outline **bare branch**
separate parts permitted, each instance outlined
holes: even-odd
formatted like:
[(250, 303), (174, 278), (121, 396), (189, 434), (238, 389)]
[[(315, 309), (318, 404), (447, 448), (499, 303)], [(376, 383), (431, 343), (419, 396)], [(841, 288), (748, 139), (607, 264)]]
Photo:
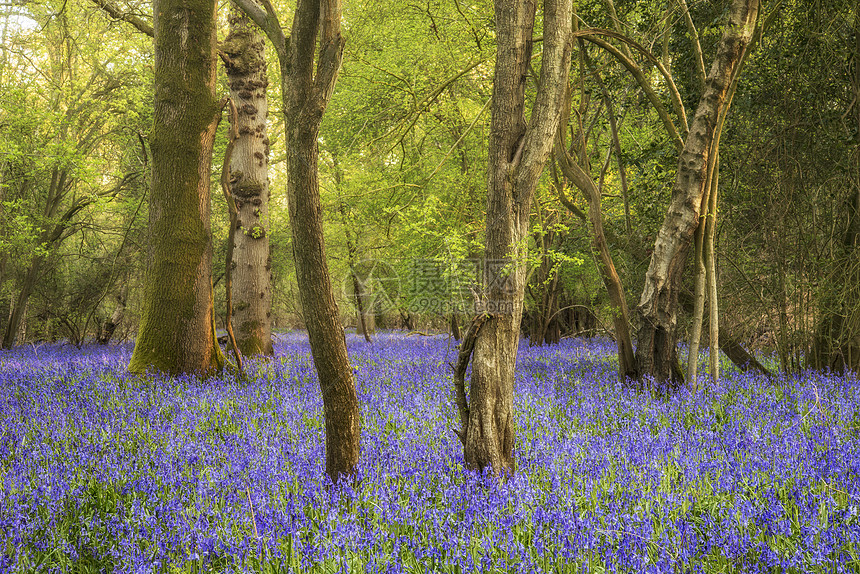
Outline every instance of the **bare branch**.
[(685, 139), (688, 132), (686, 113), (679, 93), (671, 74), (662, 63), (651, 51), (627, 36), (614, 31), (598, 28), (589, 28), (574, 32), (574, 37), (580, 37), (599, 46), (608, 51), (628, 69), (646, 93), (650, 90), (653, 93), (640, 67), (617, 48), (607, 42), (599, 40), (596, 36), (607, 36), (618, 40), (635, 49), (657, 68), (663, 77), (667, 84), (675, 112), (682, 123), (683, 135)]
[(116, 20), (127, 22), (133, 26), (139, 31), (151, 37), (154, 37), (154, 30), (152, 24), (148, 22), (136, 15), (124, 12), (116, 5), (109, 0), (91, 0), (111, 17)]
[(232, 0), (236, 6), (248, 16), (266, 35), (274, 47), (283, 68), (284, 64), (288, 61), (288, 56), (287, 52), (288, 40), (283, 31), (274, 9), (268, 0), (262, 0), (266, 10), (265, 13), (254, 0)]

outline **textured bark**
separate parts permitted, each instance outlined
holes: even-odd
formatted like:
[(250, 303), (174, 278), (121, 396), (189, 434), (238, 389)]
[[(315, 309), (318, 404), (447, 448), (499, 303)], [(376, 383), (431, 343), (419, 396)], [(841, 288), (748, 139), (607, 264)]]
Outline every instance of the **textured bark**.
[(744, 56), (753, 34), (758, 11), (758, 0), (733, 0), (728, 21), (687, 138), (681, 153), (670, 205), (658, 234), (637, 311), (639, 322), (636, 357), (640, 374), (650, 376), (657, 386), (677, 386), (683, 382), (683, 373), (680, 368), (676, 351), (678, 300), (684, 264), (698, 223), (702, 197), (706, 188), (712, 143), (716, 135), (719, 117), (723, 111), (734, 75)]
[(216, 65), (215, 3), (211, 0), (156, 0), (154, 6), (155, 58), (154, 70), (155, 84), (154, 126), (150, 138), (152, 157), (152, 183), (150, 201), (150, 248), (140, 328), (128, 370), (140, 373), (152, 368), (169, 373), (210, 373), (223, 367), (223, 357), (215, 339), (212, 282), (212, 249), (210, 227), (210, 169), (216, 122), (219, 112), (214, 89)]
[(234, 144), (230, 161), (230, 191), (237, 209), (237, 223), (231, 265), (233, 269), (233, 328), (239, 349), (244, 356), (273, 355), (271, 328), (271, 305), (272, 295), (268, 230), (270, 193), (268, 178), (269, 143), (267, 132), (268, 103), (266, 93), (268, 82), (266, 62), (264, 56), (264, 36), (248, 16), (234, 8), (229, 17), (230, 31), (220, 50), (227, 75), (230, 94), (237, 111), (236, 127), (238, 138)]
[(251, 0), (235, 0), (237, 5), (263, 29), (277, 51), (282, 77), (282, 92), (286, 123), (288, 158), (288, 199), (298, 286), (315, 366), (318, 372), (324, 407), (326, 434), (326, 471), (333, 482), (354, 475), (359, 458), (359, 410), (352, 369), (347, 356), (345, 337), (332, 287), (325, 254), (318, 175), (318, 151), (317, 140), (320, 124), (333, 90), (342, 59), (344, 40), (340, 33), (341, 0), (298, 0), (289, 41), (285, 37), (270, 4), (266, 2), (266, 12)]
[(525, 240), (534, 189), (551, 150), (563, 100), (570, 60), (572, 7), (570, 0), (545, 0), (544, 6), (543, 56), (538, 90), (529, 123), (525, 119), (525, 89), (531, 59), (536, 5), (528, 1), (497, 0), (495, 4), (497, 47), (488, 160), (489, 164), (483, 306), (486, 318), (475, 339), (469, 397), (468, 422), (462, 431), (466, 466), (476, 470), (491, 469), (497, 476), (514, 473), (513, 445), (515, 438), (513, 415), (513, 389), (525, 284)]

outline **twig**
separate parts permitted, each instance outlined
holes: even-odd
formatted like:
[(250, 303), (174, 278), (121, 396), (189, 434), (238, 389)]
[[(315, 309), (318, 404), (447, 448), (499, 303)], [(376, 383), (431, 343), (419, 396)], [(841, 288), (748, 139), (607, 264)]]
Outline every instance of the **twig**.
[(259, 542), (260, 540), (260, 536), (257, 527), (255, 514), (252, 502), (248, 485), (246, 483), (246, 493), (249, 504), (255, 536)]

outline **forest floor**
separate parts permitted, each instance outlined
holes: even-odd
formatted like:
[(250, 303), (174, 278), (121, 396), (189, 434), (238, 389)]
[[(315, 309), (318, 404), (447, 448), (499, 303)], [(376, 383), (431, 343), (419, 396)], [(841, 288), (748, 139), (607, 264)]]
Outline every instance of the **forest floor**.
[(125, 373), (132, 347), (26, 346), (0, 353), (0, 572), (857, 572), (860, 568), (860, 397), (857, 380), (814, 373), (771, 379), (736, 372), (727, 363), (721, 384), (663, 399), (624, 387), (615, 380), (614, 346), (606, 341), (570, 339), (552, 347), (521, 347), (516, 388), (517, 473), (502, 484), (464, 470), (461, 444), (450, 428), (457, 426), (449, 363), (456, 359), (456, 343), (448, 338), (379, 333), (372, 344), (348, 336), (362, 410), (362, 448), (358, 483), (332, 488), (325, 477), (322, 404), (305, 334), (279, 335), (274, 361), (249, 361), (249, 378), (135, 377)]

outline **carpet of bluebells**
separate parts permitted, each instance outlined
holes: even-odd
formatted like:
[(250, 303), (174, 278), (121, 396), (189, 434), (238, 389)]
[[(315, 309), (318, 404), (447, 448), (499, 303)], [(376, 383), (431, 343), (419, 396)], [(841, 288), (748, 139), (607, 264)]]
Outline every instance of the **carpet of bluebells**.
[(226, 376), (208, 379), (126, 375), (131, 347), (26, 346), (0, 353), (0, 572), (857, 572), (860, 568), (860, 382), (816, 373), (771, 379), (730, 370), (718, 386), (665, 399), (624, 387), (615, 380), (614, 345), (604, 341), (569, 340), (544, 348), (521, 347), (516, 392), (518, 470), (513, 479), (500, 483), (464, 470), (461, 445), (450, 428), (456, 425), (449, 363), (456, 359), (455, 343), (448, 338), (379, 334), (372, 344), (348, 337), (362, 409), (362, 459), (358, 483), (332, 487), (325, 478), (322, 405), (305, 335), (281, 335), (273, 362), (250, 362), (248, 382)]

